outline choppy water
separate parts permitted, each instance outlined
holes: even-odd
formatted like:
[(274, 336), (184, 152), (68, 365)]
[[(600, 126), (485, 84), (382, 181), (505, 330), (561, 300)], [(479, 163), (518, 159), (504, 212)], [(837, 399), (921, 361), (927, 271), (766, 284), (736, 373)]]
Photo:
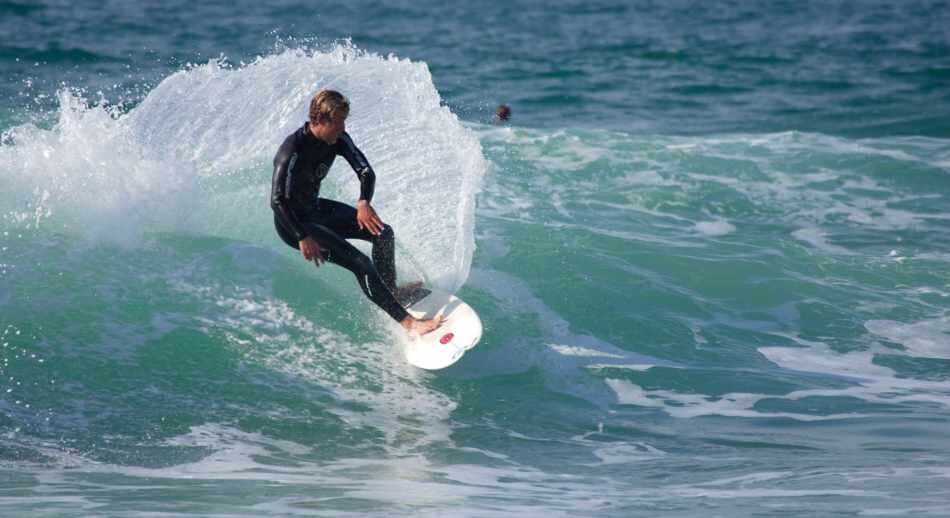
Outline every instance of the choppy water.
[[(0, 2), (0, 130), (0, 514), (7, 516), (220, 516), (295, 515), (625, 516), (950, 515), (950, 114), (948, 9), (944, 3), (663, 3), (447, 4), (308, 6), (295, 5), (96, 4)], [(452, 289), (475, 307), (487, 327), (481, 344), (450, 369), (428, 374), (404, 363), (397, 329), (362, 296), (349, 273), (330, 267), (315, 270), (275, 237), (267, 202), (273, 153), (284, 136), (303, 121), (308, 97), (323, 85), (342, 89), (354, 103), (348, 128), (379, 174), (375, 206), (396, 231), (401, 274)], [(354, 200), (357, 184), (341, 160), (328, 178), (327, 194)], [(512, 124), (494, 125), (489, 117), (499, 101), (512, 104)]]

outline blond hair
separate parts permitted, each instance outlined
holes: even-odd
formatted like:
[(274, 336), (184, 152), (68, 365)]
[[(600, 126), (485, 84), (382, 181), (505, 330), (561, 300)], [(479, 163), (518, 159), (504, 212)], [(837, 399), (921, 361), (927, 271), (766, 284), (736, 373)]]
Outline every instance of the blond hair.
[(340, 118), (345, 119), (349, 113), (349, 102), (347, 98), (340, 93), (334, 90), (321, 90), (311, 99), (309, 110), (309, 120), (313, 123), (318, 123), (322, 121), (334, 121)]

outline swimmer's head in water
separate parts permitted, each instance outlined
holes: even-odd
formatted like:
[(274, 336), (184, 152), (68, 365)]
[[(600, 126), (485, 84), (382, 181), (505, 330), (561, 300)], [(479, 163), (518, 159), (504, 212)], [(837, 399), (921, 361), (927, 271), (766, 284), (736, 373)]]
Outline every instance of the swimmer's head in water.
[(506, 121), (510, 119), (511, 113), (510, 107), (504, 104), (500, 104), (497, 108), (495, 113), (497, 120)]

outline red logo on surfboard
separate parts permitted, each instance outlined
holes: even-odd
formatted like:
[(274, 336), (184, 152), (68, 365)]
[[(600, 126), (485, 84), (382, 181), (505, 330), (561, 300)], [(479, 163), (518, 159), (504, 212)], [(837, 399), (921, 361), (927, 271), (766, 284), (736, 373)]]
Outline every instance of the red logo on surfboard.
[(440, 340), (440, 343), (444, 345), (444, 344), (448, 344), (453, 338), (455, 334), (450, 332), (442, 336)]

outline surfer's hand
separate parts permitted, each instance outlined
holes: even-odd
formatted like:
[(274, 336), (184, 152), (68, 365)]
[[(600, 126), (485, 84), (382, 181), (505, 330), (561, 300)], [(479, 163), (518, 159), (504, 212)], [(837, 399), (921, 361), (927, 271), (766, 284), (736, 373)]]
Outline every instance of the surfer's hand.
[(368, 230), (375, 235), (380, 235), (383, 229), (383, 223), (377, 215), (375, 210), (370, 206), (368, 202), (364, 200), (360, 200), (357, 205), (357, 221), (360, 228)]
[(322, 247), (313, 238), (308, 236), (299, 242), (299, 247), (301, 252), (306, 260), (313, 261), (318, 268), (325, 260)]

